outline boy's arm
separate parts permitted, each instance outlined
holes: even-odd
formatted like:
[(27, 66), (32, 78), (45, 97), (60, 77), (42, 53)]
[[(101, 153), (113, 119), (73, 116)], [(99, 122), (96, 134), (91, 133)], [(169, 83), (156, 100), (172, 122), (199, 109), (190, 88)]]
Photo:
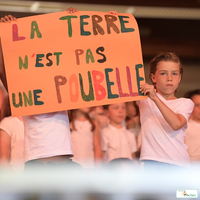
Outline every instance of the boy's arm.
[(150, 85), (146, 83), (142, 85), (140, 91), (145, 94), (144, 95), (148, 94), (149, 98), (154, 101), (154, 102), (162, 114), (165, 119), (172, 128), (174, 130), (178, 130), (182, 128), (186, 123), (187, 122), (185, 117), (181, 114), (177, 114), (175, 113), (160, 100), (157, 96), (153, 85)]

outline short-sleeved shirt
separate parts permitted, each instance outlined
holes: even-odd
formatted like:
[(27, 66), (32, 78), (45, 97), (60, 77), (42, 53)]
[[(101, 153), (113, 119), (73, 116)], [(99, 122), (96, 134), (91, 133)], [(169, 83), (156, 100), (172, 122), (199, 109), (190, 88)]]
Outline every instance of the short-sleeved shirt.
[(10, 137), (11, 139), (11, 145), (10, 164), (11, 168), (15, 171), (23, 171), (24, 167), (24, 127), (23, 122), (16, 117), (7, 117), (3, 119), (0, 124), (0, 129), (4, 130)]
[(23, 118), (25, 134), (24, 139), (25, 137), (25, 162), (36, 159), (49, 157), (63, 155), (73, 155), (72, 145), (70, 133), (69, 121), (68, 116), (66, 111), (62, 111), (58, 112), (44, 114), (25, 116)]
[[(140, 112), (141, 126), (141, 136), (142, 136), (140, 160), (153, 160), (177, 165), (182, 166), (188, 165), (190, 161), (189, 156), (187, 150), (188, 149), (184, 142), (186, 135), (185, 130), (187, 127), (187, 123), (180, 129), (175, 131), (166, 121), (154, 102), (150, 98), (139, 101)], [(182, 98), (177, 99), (169, 100), (164, 99), (161, 95), (157, 93), (157, 95), (163, 103), (167, 106), (174, 112), (177, 114), (179, 113), (185, 117), (187, 122), (193, 108), (194, 104), (190, 99)]]
[(188, 128), (186, 130), (186, 136), (185, 143), (188, 147), (188, 152), (190, 156), (191, 161), (200, 161), (200, 123), (197, 122), (193, 120), (189, 120), (188, 124)]
[(137, 150), (136, 140), (134, 134), (132, 133), (124, 127), (123, 127), (120, 129), (116, 128), (110, 124), (106, 128), (102, 129), (101, 133), (101, 137), (102, 143), (101, 141), (102, 146), (102, 150), (106, 152), (106, 160), (104, 161), (108, 162), (114, 159), (119, 158), (127, 158), (132, 159), (132, 153), (136, 152)]

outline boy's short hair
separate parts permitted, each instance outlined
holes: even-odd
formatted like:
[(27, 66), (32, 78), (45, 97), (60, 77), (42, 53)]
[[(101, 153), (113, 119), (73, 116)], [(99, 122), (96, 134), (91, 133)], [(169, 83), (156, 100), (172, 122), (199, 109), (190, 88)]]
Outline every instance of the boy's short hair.
[(171, 52), (161, 52), (150, 61), (150, 72), (149, 76), (155, 88), (155, 83), (153, 82), (151, 78), (151, 74), (155, 74), (156, 70), (157, 70), (157, 66), (160, 61), (171, 61), (179, 64), (180, 70), (180, 74), (183, 75), (183, 67), (181, 62), (179, 58), (175, 53)]
[(196, 95), (200, 95), (200, 89), (195, 89), (197, 90), (188, 91), (184, 96), (184, 97), (192, 99), (193, 96)]

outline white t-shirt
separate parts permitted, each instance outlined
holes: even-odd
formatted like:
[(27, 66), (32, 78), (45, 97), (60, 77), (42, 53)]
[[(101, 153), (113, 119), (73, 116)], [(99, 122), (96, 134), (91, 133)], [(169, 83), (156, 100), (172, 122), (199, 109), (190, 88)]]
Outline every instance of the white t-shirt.
[(76, 130), (71, 131), (71, 135), (73, 147), (74, 156), (72, 160), (78, 163), (84, 168), (93, 168), (95, 167), (94, 156), (94, 150), (93, 133), (91, 130), (91, 124), (88, 120), (86, 121), (81, 121), (75, 120), (74, 123)]
[(10, 164), (11, 168), (15, 171), (23, 171), (24, 167), (24, 129), (23, 122), (21, 121), (16, 117), (7, 117), (3, 119), (0, 124), (0, 129), (4, 130), (11, 138), (11, 147)]
[(186, 136), (185, 143), (188, 147), (188, 152), (192, 161), (200, 161), (200, 123), (197, 122), (191, 119), (191, 120), (188, 121), (188, 128), (186, 130)]
[(68, 116), (65, 110), (60, 112), (57, 112), (37, 115), (25, 116), (23, 117), (25, 133), (24, 137), (25, 139), (25, 162), (36, 159), (49, 157), (61, 155), (73, 155), (72, 145), (70, 133), (69, 123)]
[(137, 150), (136, 140), (134, 135), (128, 130), (124, 127), (120, 129), (118, 129), (110, 124), (106, 128), (102, 129), (101, 133), (102, 145), (102, 150), (106, 152), (106, 156), (105, 161), (108, 162), (114, 159), (119, 158), (128, 158), (132, 160), (132, 153), (136, 152)]
[[(149, 98), (144, 100), (139, 101), (141, 125), (141, 135), (142, 139), (140, 160), (153, 160), (173, 164), (181, 166), (185, 166), (189, 164), (190, 161), (189, 156), (187, 151), (187, 147), (184, 143), (186, 135), (184, 130), (187, 128), (187, 124), (182, 128), (176, 131), (172, 129), (170, 125), (166, 121), (160, 111), (152, 100)], [(181, 114), (185, 117), (187, 122), (193, 108), (194, 104), (190, 99), (182, 98), (172, 100), (168, 100), (164, 99), (161, 95), (157, 93), (157, 95), (163, 103), (165, 103), (173, 112)]]

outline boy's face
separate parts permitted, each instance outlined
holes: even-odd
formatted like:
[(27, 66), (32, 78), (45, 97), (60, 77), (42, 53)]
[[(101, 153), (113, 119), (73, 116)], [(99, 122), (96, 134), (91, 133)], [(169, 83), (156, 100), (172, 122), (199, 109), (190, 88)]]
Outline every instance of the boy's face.
[(111, 122), (115, 124), (120, 124), (125, 120), (126, 116), (126, 104), (124, 103), (115, 103), (117, 104), (113, 104), (109, 105), (107, 115), (109, 117), (110, 121)]
[(176, 90), (179, 84), (181, 79), (180, 68), (179, 64), (171, 61), (160, 61), (157, 65), (157, 69), (155, 73), (156, 74), (151, 74), (152, 81), (156, 84), (156, 89), (158, 93), (167, 98), (174, 97), (175, 90)]
[(192, 98), (193, 103), (194, 101), (194, 108), (192, 114), (192, 118), (195, 122), (196, 121), (200, 123), (200, 95), (194, 95)]

